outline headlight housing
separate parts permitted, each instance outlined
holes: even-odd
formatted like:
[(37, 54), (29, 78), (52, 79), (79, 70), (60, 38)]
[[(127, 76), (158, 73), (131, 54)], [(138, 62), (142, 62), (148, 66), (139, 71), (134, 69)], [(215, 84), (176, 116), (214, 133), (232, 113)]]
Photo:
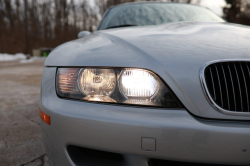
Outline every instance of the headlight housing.
[(165, 84), (156, 74), (148, 70), (143, 69), (131, 68), (58, 68), (57, 72), (56, 81), (56, 90), (59, 97), (99, 102), (141, 105), (164, 107), (173, 108), (180, 108), (181, 106), (176, 98)]

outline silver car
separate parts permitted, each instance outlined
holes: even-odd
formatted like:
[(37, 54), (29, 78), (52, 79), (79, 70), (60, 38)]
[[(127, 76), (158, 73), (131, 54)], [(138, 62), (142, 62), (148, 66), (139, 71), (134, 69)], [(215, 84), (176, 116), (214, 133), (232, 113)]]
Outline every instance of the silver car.
[(46, 152), (50, 159), (53, 166), (149, 166), (202, 165), (206, 166), (211, 164), (222, 165), (250, 165), (250, 30), (248, 26), (227, 23), (208, 9), (193, 5), (169, 3), (128, 3), (109, 8), (95, 32), (83, 32), (79, 34), (80, 39), (65, 43), (52, 51), (46, 61), (41, 85), (40, 114)]

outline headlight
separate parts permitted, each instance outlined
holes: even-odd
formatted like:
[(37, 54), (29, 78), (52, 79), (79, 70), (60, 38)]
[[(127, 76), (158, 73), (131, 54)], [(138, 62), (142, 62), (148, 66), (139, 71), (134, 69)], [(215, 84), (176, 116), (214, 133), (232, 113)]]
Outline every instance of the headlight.
[(127, 98), (141, 97), (150, 98), (155, 94), (159, 87), (159, 82), (152, 72), (151, 74), (151, 72), (141, 69), (129, 69), (122, 71), (122, 73), (119, 82), (119, 86), (121, 90), (120, 90), (124, 95)]
[(143, 69), (127, 68), (118, 68), (112, 69), (106, 68), (58, 68), (57, 72), (56, 83), (56, 87), (57, 93), (59, 97), (84, 100), (89, 101), (130, 104), (145, 105), (174, 108), (179, 108), (181, 106), (174, 96), (164, 83), (157, 75), (152, 72), (148, 70)]

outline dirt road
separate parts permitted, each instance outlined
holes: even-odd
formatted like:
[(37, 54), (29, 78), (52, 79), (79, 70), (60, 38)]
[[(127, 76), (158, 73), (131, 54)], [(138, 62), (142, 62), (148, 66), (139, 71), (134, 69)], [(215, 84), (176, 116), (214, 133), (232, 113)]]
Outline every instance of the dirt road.
[(29, 63), (19, 63), (19, 61), (5, 62), (0, 62), (0, 166), (47, 166), (48, 157), (44, 154), (40, 124), (41, 123), (38, 114), (38, 108), (40, 89), (41, 78), (43, 69), (44, 59), (39, 59)]

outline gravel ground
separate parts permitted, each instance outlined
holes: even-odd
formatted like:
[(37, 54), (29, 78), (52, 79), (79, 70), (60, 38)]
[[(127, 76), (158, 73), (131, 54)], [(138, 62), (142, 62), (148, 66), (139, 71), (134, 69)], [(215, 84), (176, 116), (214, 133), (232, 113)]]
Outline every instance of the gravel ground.
[(19, 63), (19, 61), (4, 62), (0, 62), (0, 166), (48, 166), (48, 158), (44, 152), (41, 132), (40, 123), (41, 123), (38, 112), (38, 108), (40, 89), (41, 78), (43, 69), (44, 59), (38, 59), (30, 63)]

